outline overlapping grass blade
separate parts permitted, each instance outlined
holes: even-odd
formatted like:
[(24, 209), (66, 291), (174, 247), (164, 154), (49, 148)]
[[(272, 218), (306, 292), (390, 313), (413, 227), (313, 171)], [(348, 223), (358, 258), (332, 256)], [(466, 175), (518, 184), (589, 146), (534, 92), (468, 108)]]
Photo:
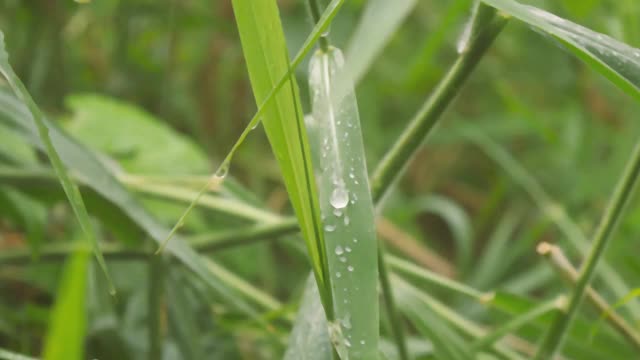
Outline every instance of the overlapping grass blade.
[(325, 243), (332, 290), (335, 318), (330, 320), (331, 340), (343, 359), (372, 359), (376, 357), (378, 342), (378, 303), (377, 298), (378, 266), (373, 203), (371, 198), (357, 104), (353, 87), (341, 51), (331, 46), (327, 52), (318, 50), (311, 60), (309, 78), (312, 103), (312, 116), (308, 118), (307, 125), (314, 155), (314, 164), (318, 185)]
[(601, 34), (535, 7), (521, 4), (512, 0), (481, 0), (485, 3), (530, 25), (536, 30), (552, 37), (567, 49), (591, 67), (606, 77), (627, 94), (640, 101), (640, 49), (634, 48), (605, 35)]
[[(302, 234), (307, 244), (309, 257), (320, 291), (321, 297), (329, 318), (332, 312), (330, 279), (327, 273), (327, 262), (316, 191), (309, 146), (301, 115), (301, 108), (297, 86), (294, 79), (289, 77), (289, 91), (276, 93), (272, 102), (264, 110), (262, 123), (280, 168), (290, 200), (300, 224)], [(265, 102), (272, 90), (278, 86), (278, 80), (282, 74), (291, 74), (286, 48), (286, 44), (276, 1), (262, 1), (234, 0), (232, 3), (252, 87), (257, 105)]]
[(114, 287), (105, 262), (82, 197), (76, 184), (73, 182), (68, 173), (65, 165), (61, 159), (50, 135), (51, 130), (44, 118), (44, 116), (21, 81), (15, 73), (10, 65), (4, 42), (4, 35), (0, 30), (0, 72), (5, 78), (16, 95), (27, 107), (31, 115), (32, 126), (36, 128), (45, 151), (53, 167), (85, 236), (92, 246), (95, 255), (101, 268), (104, 273), (109, 284), (110, 292), (115, 295), (116, 291)]
[(43, 358), (47, 360), (80, 360), (84, 358), (84, 344), (87, 320), (86, 305), (86, 292), (89, 254), (83, 250), (79, 250), (67, 261), (58, 290), (57, 300), (52, 312), (45, 344)]

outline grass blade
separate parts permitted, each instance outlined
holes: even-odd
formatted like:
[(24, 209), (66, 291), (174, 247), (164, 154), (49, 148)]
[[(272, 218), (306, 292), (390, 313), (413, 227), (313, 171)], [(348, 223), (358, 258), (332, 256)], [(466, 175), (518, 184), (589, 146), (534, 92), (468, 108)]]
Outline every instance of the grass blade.
[(77, 185), (71, 179), (64, 164), (59, 156), (50, 136), (50, 129), (47, 124), (42, 113), (19, 78), (17, 76), (9, 63), (4, 41), (4, 35), (0, 30), (0, 71), (7, 81), (17, 97), (27, 106), (49, 159), (63, 188), (75, 215), (78, 220), (84, 235), (90, 243), (99, 264), (109, 284), (109, 290), (112, 295), (115, 295), (115, 289), (101, 251), (87, 211)]
[(314, 162), (319, 189), (320, 208), (324, 225), (324, 235), (328, 264), (328, 270), (331, 281), (335, 318), (329, 320), (332, 341), (342, 359), (372, 359), (376, 357), (379, 335), (377, 289), (378, 276), (377, 245), (375, 233), (374, 210), (370, 193), (357, 104), (350, 76), (345, 71), (343, 55), (339, 49), (331, 47), (327, 52), (320, 50), (311, 59), (309, 80), (312, 102), (312, 117), (308, 118), (307, 126), (316, 158)]
[(64, 269), (58, 292), (57, 300), (52, 312), (49, 328), (45, 344), (43, 356), (44, 360), (80, 360), (84, 358), (84, 341), (87, 323), (85, 304), (86, 296), (88, 253), (79, 249), (68, 261)]
[[(324, 305), (330, 319), (332, 313), (330, 280), (327, 273), (325, 248), (321, 225), (316, 187), (312, 170), (309, 146), (302, 120), (299, 115), (301, 112), (297, 86), (294, 79), (290, 78), (291, 94), (284, 92), (274, 94), (274, 101), (265, 108), (262, 122), (268, 138), (279, 164), (290, 200), (298, 218), (303, 236), (307, 244), (310, 259)], [(232, 3), (256, 103), (261, 105), (268, 97), (270, 92), (278, 86), (278, 80), (282, 74), (291, 74), (288, 57), (282, 56), (286, 49), (286, 44), (276, 1), (258, 1), (234, 0)], [(267, 33), (262, 29), (271, 29)]]
[(521, 4), (512, 0), (481, 0), (485, 3), (530, 25), (535, 29), (555, 39), (568, 50), (595, 70), (607, 78), (623, 91), (637, 100), (640, 100), (640, 49), (634, 48), (605, 35), (601, 34), (535, 7)]

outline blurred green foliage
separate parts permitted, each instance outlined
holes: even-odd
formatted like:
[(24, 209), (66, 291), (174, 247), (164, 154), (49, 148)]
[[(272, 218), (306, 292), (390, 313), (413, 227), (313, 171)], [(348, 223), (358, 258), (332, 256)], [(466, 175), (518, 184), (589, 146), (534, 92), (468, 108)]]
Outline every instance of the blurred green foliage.
[[(384, 215), (422, 246), (445, 258), (458, 270), (458, 279), (482, 290), (503, 289), (524, 298), (543, 299), (567, 287), (535, 253), (535, 244), (545, 241), (566, 245), (563, 233), (553, 226), (491, 152), (464, 136), (465, 131), (481, 132), (514, 157), (587, 236), (591, 234), (636, 140), (640, 136), (639, 105), (585, 65), (525, 26), (515, 21), (505, 30), (444, 117), (442, 124), (417, 156), (388, 200)], [(81, 143), (100, 154), (100, 161), (127, 174), (158, 178), (193, 189), (219, 163), (256, 110), (230, 2), (194, 0), (114, 0), (93, 2), (4, 0), (0, 4), (0, 28), (5, 34), (11, 63), (39, 105)], [(300, 238), (288, 235), (278, 242), (262, 242), (217, 252), (212, 257), (255, 286), (285, 304), (280, 310), (261, 314), (272, 326), (265, 330), (219, 298), (181, 266), (168, 266), (161, 318), (163, 359), (281, 359), (293, 312), (309, 269)], [(357, 93), (369, 169), (373, 168), (456, 57), (455, 45), (471, 6), (470, 0), (442, 1), (417, 1), (359, 83)], [(144, 259), (108, 259), (119, 295), (113, 300), (93, 265), (89, 272), (86, 355), (102, 359), (141, 359), (148, 353), (148, 265)], [(0, 256), (0, 347), (31, 355), (41, 354), (63, 262), (38, 262), (35, 258), (6, 265)], [(0, 253), (24, 248), (68, 244), (77, 230), (62, 197), (47, 191), (27, 191), (4, 175), (0, 176)], [(283, 214), (291, 214), (281, 177), (263, 131), (253, 131), (234, 158), (229, 184), (220, 195)], [(635, 46), (640, 46), (640, 3), (635, 0), (590, 0), (532, 1), (527, 2)], [(634, 200), (605, 258), (631, 287), (639, 287), (640, 205)], [(47, 164), (0, 120), (0, 163), (35, 171)], [(312, 27), (303, 1), (281, 0), (279, 6), (290, 51), (297, 50)], [(218, 233), (245, 227), (247, 222), (201, 209), (185, 223), (186, 234)], [(347, 1), (331, 28), (331, 41), (345, 50), (368, 1)], [(456, 308), (459, 314), (490, 324), (500, 323), (504, 316), (436, 288), (423, 286), (431, 295)], [(130, 248), (143, 243), (141, 234), (95, 216), (104, 244)], [(138, 195), (149, 211), (170, 227), (185, 205), (163, 197)], [(621, 341), (613, 332), (607, 331), (593, 345), (593, 360)], [(304, 108), (309, 111), (305, 63), (297, 71)], [(421, 333), (421, 326), (436, 317), (428, 311), (412, 318), (411, 333)], [(420, 312), (419, 300), (402, 298), (410, 317)], [(519, 334), (535, 343), (540, 324), (533, 324)], [(618, 300), (597, 278), (594, 285), (611, 304)], [(575, 340), (567, 344), (569, 350), (587, 357)], [(569, 247), (564, 248), (575, 265), (581, 258)], [(423, 358), (430, 358), (423, 342), (415, 346)], [(442, 335), (455, 331), (437, 321)], [(435, 339), (436, 355), (447, 351)], [(406, 257), (407, 251), (394, 246), (392, 251)], [(621, 354), (631, 354), (629, 348), (620, 346)], [(620, 314), (632, 319), (625, 309)]]

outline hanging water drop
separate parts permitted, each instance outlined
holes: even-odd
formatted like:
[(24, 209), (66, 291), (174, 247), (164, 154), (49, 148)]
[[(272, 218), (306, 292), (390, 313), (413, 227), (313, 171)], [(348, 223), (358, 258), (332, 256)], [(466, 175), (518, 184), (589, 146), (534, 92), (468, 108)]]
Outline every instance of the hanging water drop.
[(337, 246), (336, 246), (335, 250), (335, 254), (338, 255), (338, 256), (343, 254), (344, 253), (344, 249), (339, 245)]
[(354, 267), (350, 265), (350, 266), (347, 267), (347, 269), (349, 272), (353, 272), (354, 271)]
[(325, 231), (329, 232), (333, 232), (336, 228), (336, 226), (335, 225), (331, 225), (327, 224), (326, 226), (325, 224)]
[(349, 201), (349, 194), (347, 190), (342, 187), (339, 186), (334, 189), (331, 195), (330, 199), (330, 203), (333, 207), (337, 209), (341, 209), (346, 207)]

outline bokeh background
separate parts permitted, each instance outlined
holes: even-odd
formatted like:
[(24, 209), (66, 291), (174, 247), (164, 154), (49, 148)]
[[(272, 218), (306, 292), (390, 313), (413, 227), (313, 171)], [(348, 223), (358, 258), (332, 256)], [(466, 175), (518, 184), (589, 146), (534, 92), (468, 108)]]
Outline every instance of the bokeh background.
[[(565, 213), (587, 236), (591, 234), (640, 132), (639, 105), (559, 47), (520, 23), (512, 22), (500, 36), (386, 202), (380, 231), (391, 251), (483, 290), (498, 288), (535, 298), (550, 294), (565, 286), (534, 249), (543, 240), (561, 245), (576, 264), (579, 258), (553, 220)], [(256, 110), (229, 0), (113, 0), (84, 3), (50, 0), (0, 0), (0, 29), (4, 32), (11, 64), (43, 110), (79, 141), (110, 158), (131, 175), (202, 179), (218, 165)], [(347, 1), (331, 28), (331, 41), (346, 51), (349, 61), (363, 61), (357, 91), (369, 169), (373, 169), (456, 57), (456, 43), (469, 13), (470, 0), (406, 1), (407, 13), (381, 51), (372, 56), (366, 51), (378, 33), (355, 34), (365, 12), (366, 0)], [(167, 314), (166, 358), (209, 359), (278, 358), (282, 348), (215, 299), (203, 298), (201, 285), (178, 269), (168, 276), (167, 301), (176, 304)], [(108, 260), (120, 294), (117, 303), (105, 296), (102, 275), (95, 270), (89, 316), (88, 355), (102, 359), (139, 359), (146, 352), (146, 264), (133, 260)], [(27, 258), (3, 267), (0, 254), (0, 346), (29, 354), (39, 353), (59, 275), (61, 261), (36, 262)], [(76, 236), (74, 219), (62, 198), (37, 197), (0, 181), (0, 252), (11, 255), (29, 246), (67, 243)], [(293, 312), (308, 267), (301, 239), (293, 235), (277, 242), (260, 243), (216, 252), (213, 257), (257, 287), (288, 304)], [(291, 213), (279, 170), (262, 130), (253, 131), (233, 160), (229, 177), (247, 198), (277, 213)], [(526, 1), (636, 47), (640, 46), (640, 3), (634, 0), (566, 0), (558, 1)], [(634, 200), (605, 258), (635, 288), (640, 277), (640, 205)], [(295, 53), (312, 28), (304, 1), (284, 0), (279, 2), (290, 53)], [(243, 223), (200, 209), (188, 219), (184, 232), (196, 234), (233, 228)], [(173, 225), (186, 204), (140, 194), (148, 209), (169, 226)], [(0, 149), (25, 161), (41, 161), (20, 138), (0, 126)], [(105, 242), (138, 246), (147, 243), (139, 232), (102, 228)], [(304, 105), (308, 110), (306, 62), (296, 70)], [(619, 300), (612, 294), (603, 294), (612, 302)]]

